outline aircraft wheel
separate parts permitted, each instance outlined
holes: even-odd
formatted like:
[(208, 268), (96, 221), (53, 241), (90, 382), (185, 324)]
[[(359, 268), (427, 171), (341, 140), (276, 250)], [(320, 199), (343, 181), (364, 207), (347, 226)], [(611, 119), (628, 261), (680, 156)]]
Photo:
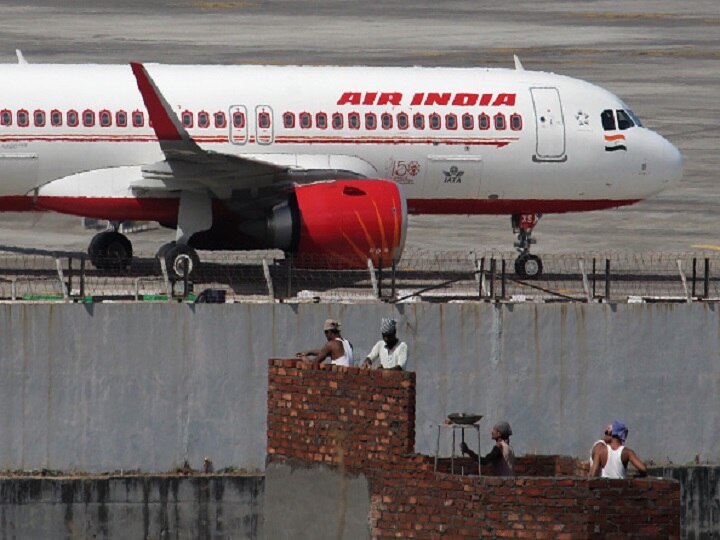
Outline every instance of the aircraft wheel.
[(518, 276), (525, 279), (530, 279), (539, 278), (543, 272), (543, 265), (541, 260), (538, 256), (527, 253), (519, 256), (515, 261), (515, 271)]
[(126, 236), (114, 231), (105, 231), (94, 236), (88, 248), (88, 253), (91, 263), (98, 269), (124, 269), (128, 268), (132, 260), (133, 252), (131, 243)]
[(173, 242), (162, 246), (158, 252), (158, 256), (164, 258), (169, 276), (176, 279), (182, 279), (185, 275), (190, 276), (199, 269), (200, 261), (195, 249), (185, 244), (179, 244)]

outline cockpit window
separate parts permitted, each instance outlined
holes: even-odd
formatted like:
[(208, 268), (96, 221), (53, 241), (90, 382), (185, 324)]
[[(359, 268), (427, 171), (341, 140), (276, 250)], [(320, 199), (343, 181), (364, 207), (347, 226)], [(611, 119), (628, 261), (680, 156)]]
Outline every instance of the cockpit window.
[(635, 125), (639, 127), (643, 127), (643, 125), (639, 118), (630, 110), (629, 109), (625, 111), (630, 117), (633, 121)]
[(634, 126), (634, 124), (631, 118), (626, 111), (622, 110), (616, 110), (617, 114), (618, 126), (620, 130), (625, 130), (630, 128)]
[(616, 129), (615, 118), (613, 110), (604, 110), (601, 114), (602, 126), (605, 131), (611, 131)]

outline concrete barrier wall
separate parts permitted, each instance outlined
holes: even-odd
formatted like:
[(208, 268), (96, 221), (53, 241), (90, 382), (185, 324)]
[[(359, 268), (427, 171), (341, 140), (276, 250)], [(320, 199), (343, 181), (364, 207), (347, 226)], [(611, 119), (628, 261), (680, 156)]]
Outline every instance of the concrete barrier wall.
[(156, 540), (161, 539), (264, 539), (264, 477), (220, 476), (181, 477), (175, 476), (126, 476), (109, 478), (0, 478), (0, 538), (26, 540), (112, 538)]
[(120, 470), (167, 471), (187, 461), (197, 469), (208, 456), (217, 468), (265, 469), (267, 358), (285, 357), (323, 342), (322, 321), (329, 316), (340, 319), (360, 358), (379, 337), (379, 320), (390, 315), (398, 319), (400, 337), (408, 342), (411, 356), (408, 368), (417, 372), (417, 452), (435, 453), (436, 424), (452, 411), (483, 413), (483, 452), (490, 449), (489, 431), (495, 419), (508, 419), (514, 428), (512, 442), (517, 454), (535, 453), (585, 456), (607, 422), (619, 416), (630, 425), (629, 445), (644, 459), (660, 462), (720, 461), (720, 312), (717, 304), (588, 305), (584, 304), (409, 304), (394, 306), (379, 304), (234, 304), (214, 305), (156, 304), (0, 304), (0, 469), (54, 469), (96, 472)]

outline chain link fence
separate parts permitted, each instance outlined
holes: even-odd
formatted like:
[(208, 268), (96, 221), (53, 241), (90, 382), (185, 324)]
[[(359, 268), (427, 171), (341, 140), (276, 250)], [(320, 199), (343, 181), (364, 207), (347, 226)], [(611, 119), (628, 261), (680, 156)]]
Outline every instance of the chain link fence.
[(544, 272), (539, 278), (522, 279), (514, 271), (515, 252), (464, 253), (420, 251), (408, 252), (391, 268), (382, 268), (368, 259), (367, 268), (356, 270), (318, 269), (311, 266), (342, 267), (344, 261), (305, 261), (302, 268), (278, 251), (259, 252), (200, 252), (202, 263), (191, 275), (173, 278), (154, 257), (136, 257), (128, 269), (96, 270), (83, 253), (62, 253), (48, 254), (0, 252), (0, 299), (20, 301), (61, 300), (83, 302), (120, 300), (155, 301), (239, 302), (254, 301), (326, 302), (361, 301), (407, 302), (496, 301), (535, 302), (635, 302), (713, 300), (720, 298), (720, 254), (712, 252), (672, 253), (644, 252), (623, 252), (572, 254), (542, 254)]

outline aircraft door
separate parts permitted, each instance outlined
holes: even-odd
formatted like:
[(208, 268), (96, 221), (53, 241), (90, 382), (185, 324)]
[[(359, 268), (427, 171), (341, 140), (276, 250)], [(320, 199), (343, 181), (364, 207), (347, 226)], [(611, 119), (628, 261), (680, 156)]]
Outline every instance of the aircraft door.
[(248, 140), (248, 125), (247, 110), (245, 106), (241, 105), (232, 105), (229, 110), (231, 120), (230, 125), (230, 140), (233, 144), (242, 145), (246, 144)]
[(567, 157), (565, 153), (565, 130), (559, 92), (556, 88), (530, 88), (535, 114), (536, 136), (536, 153), (533, 157), (533, 161), (566, 161)]
[(482, 168), (482, 158), (475, 156), (452, 156), (428, 155), (426, 163), (426, 171), (424, 181), (423, 198), (434, 199), (462, 199), (475, 198), (479, 196)]
[(260, 105), (256, 107), (255, 121), (256, 119), (256, 140), (259, 145), (268, 145), (272, 144), (274, 139), (273, 128), (273, 116), (271, 107), (264, 105)]

